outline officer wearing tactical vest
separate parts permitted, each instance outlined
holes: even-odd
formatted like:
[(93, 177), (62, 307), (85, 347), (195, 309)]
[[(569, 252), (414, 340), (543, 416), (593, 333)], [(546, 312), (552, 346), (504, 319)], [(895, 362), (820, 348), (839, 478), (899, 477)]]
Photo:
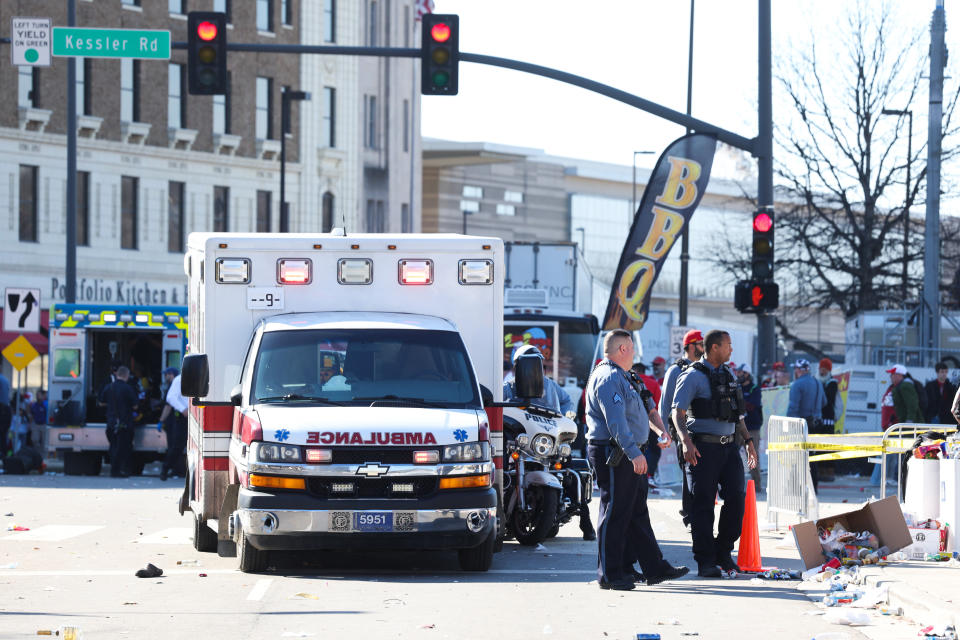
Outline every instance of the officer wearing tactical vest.
[[(586, 388), (586, 409), (588, 458), (595, 473), (600, 491), (600, 507), (598, 528), (598, 582), (601, 589), (630, 590), (640, 578), (633, 568), (633, 562), (638, 559), (648, 586), (687, 574), (687, 567), (673, 567), (664, 560), (650, 523), (647, 505), (647, 468), (642, 449), (647, 446), (649, 428), (660, 434), (666, 434), (654, 403), (647, 397), (642, 386), (634, 387), (626, 374), (633, 361), (635, 348), (630, 332), (617, 328), (604, 337), (604, 358), (592, 372)], [(670, 442), (668, 435), (660, 446), (668, 446)]]
[[(698, 564), (698, 574), (702, 577), (717, 577), (738, 570), (730, 554), (741, 532), (745, 496), (744, 471), (736, 438), (737, 434), (746, 442), (749, 466), (752, 470), (758, 464), (756, 451), (742, 418), (744, 411), (742, 390), (732, 373), (724, 364), (730, 359), (732, 348), (729, 333), (713, 329), (704, 338), (706, 355), (686, 369), (680, 376), (673, 402), (673, 416), (682, 445), (688, 483), (692, 494), (692, 508), (690, 519), (694, 557)], [(719, 496), (723, 499), (717, 534), (714, 538), (714, 505), (719, 486)]]
[(684, 525), (689, 527), (689, 517), (692, 507), (692, 496), (688, 487), (681, 443), (677, 435), (676, 426), (673, 424), (671, 414), (676, 385), (681, 373), (695, 361), (700, 359), (704, 353), (704, 347), (703, 336), (699, 330), (690, 330), (684, 335), (683, 342), (684, 357), (680, 358), (667, 370), (662, 387), (662, 394), (659, 409), (662, 422), (670, 428), (670, 433), (676, 443), (678, 462), (682, 473), (681, 515)]

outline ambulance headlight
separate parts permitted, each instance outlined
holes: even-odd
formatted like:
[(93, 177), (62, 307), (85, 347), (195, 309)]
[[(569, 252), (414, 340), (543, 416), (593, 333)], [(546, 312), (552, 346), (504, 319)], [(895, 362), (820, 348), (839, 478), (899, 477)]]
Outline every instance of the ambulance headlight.
[(539, 434), (531, 440), (531, 448), (537, 456), (546, 457), (553, 453), (554, 446), (554, 438), (545, 434)]
[(372, 260), (368, 259), (340, 259), (338, 262), (338, 280), (340, 284), (370, 284), (372, 281), (372, 271), (373, 269)]
[(443, 462), (459, 462), (484, 461), (489, 459), (489, 442), (472, 442), (446, 446), (443, 450)]
[(257, 447), (256, 459), (261, 462), (300, 462), (301, 458), (300, 448), (298, 446), (269, 443), (259, 443)]
[(402, 285), (430, 285), (433, 281), (433, 260), (416, 260), (406, 259), (399, 261), (399, 280)]
[(218, 283), (231, 284), (246, 284), (250, 282), (250, 259), (244, 258), (217, 258), (215, 265), (215, 278)]
[(465, 260), (459, 260), (459, 283), (463, 285), (486, 285), (493, 283), (493, 261), (489, 260)]
[(311, 268), (312, 264), (310, 259), (280, 259), (277, 263), (277, 267), (278, 283), (290, 285), (305, 284), (310, 284), (312, 277)]

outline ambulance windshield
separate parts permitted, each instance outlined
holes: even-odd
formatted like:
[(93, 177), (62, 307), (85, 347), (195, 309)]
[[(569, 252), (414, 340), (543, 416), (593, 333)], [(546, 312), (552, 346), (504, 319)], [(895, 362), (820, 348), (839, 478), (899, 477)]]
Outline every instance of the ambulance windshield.
[(456, 332), (400, 329), (305, 329), (264, 333), (253, 372), (253, 395), (256, 402), (311, 402), (365, 406), (438, 406), (446, 408), (481, 408), (477, 383), (462, 340)]

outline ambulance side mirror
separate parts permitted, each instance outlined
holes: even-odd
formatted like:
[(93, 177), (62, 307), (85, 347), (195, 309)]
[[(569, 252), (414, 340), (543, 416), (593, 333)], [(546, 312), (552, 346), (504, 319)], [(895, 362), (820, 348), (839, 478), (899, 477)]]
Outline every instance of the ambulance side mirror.
[(242, 402), (242, 385), (238, 384), (231, 389), (230, 398), (231, 402), (233, 406), (241, 406)]
[(544, 382), (543, 361), (541, 357), (533, 354), (519, 356), (514, 363), (515, 389), (516, 396), (521, 399), (540, 398), (544, 392)]
[(192, 354), (184, 357), (182, 364), (181, 375), (181, 393), (186, 397), (199, 398), (207, 395), (209, 390), (209, 369), (208, 358), (206, 354)]
[(494, 405), (494, 400), (493, 395), (491, 390), (484, 385), (480, 384), (481, 399), (484, 407)]

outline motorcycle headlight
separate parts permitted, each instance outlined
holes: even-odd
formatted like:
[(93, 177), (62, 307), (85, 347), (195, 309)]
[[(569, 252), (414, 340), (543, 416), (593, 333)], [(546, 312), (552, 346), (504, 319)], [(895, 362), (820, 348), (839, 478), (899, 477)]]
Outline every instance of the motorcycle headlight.
[(552, 453), (554, 448), (554, 440), (551, 436), (544, 434), (539, 434), (532, 439), (531, 446), (532, 450), (537, 456), (546, 457)]
[(299, 446), (268, 443), (261, 443), (257, 449), (257, 460), (263, 462), (298, 462), (302, 459)]
[(489, 442), (472, 442), (453, 445), (445, 446), (443, 450), (443, 462), (461, 462), (489, 460)]

